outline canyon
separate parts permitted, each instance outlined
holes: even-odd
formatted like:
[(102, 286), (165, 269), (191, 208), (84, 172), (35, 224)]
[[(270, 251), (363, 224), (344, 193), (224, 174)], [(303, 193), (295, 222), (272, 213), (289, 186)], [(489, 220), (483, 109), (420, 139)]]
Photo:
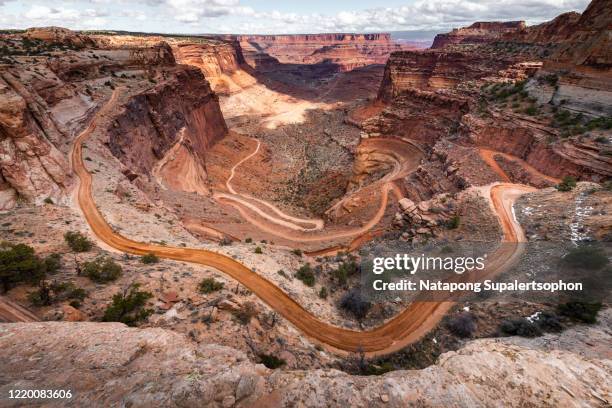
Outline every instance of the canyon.
[[(612, 236), (610, 214), (612, 85), (609, 36), (612, 17), (606, 0), (594, 0), (582, 14), (571, 12), (534, 27), (521, 22), (480, 22), (436, 36), (431, 49), (419, 50), (394, 41), (389, 34), (219, 35), (174, 35), (72, 31), (54, 26), (0, 34), (0, 233), (3, 242), (28, 244), (42, 255), (60, 254), (59, 271), (38, 283), (17, 283), (0, 297), (0, 362), (9, 369), (0, 377), (1, 393), (16, 386), (74, 388), (76, 397), (70, 404), (145, 406), (261, 406), (476, 406), (480, 405), (597, 406), (610, 402), (609, 306), (606, 299), (594, 325), (556, 315), (565, 330), (531, 338), (503, 335), (505, 321), (555, 313), (558, 299), (446, 298), (437, 301), (371, 300), (365, 314), (358, 316), (342, 306), (360, 284), (360, 263), (381, 248), (423, 248), (473, 242), (487, 242), (490, 262), (485, 272), (464, 279), (509, 276), (541, 268), (527, 247), (538, 242), (608, 242)], [(134, 284), (151, 295), (144, 302), (150, 313), (134, 328), (106, 321), (104, 309)], [(31, 299), (45, 284), (81, 287), (86, 295), (77, 303), (61, 298), (40, 306)], [(82, 274), (82, 266), (97, 258), (111, 259), (124, 270), (116, 280), (101, 284)], [(58, 236), (79, 230), (93, 245), (85, 252), (72, 251)], [(466, 339), (453, 332), (450, 324), (469, 313), (478, 328)], [(565, 192), (559, 187), (569, 180), (576, 185)], [(204, 281), (218, 286), (203, 291)]]

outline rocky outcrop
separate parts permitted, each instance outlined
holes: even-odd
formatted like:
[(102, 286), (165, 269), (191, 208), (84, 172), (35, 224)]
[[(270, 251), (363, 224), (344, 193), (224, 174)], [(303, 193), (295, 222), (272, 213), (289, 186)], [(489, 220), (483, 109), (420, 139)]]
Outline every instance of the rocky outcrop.
[(465, 98), (436, 92), (409, 88), (400, 92), (392, 99), (393, 103), (385, 109), (378, 115), (363, 122), (362, 127), (368, 134), (382, 134), (397, 137), (405, 137), (433, 145), (440, 138), (451, 135), (457, 127), (458, 122), (462, 115), (468, 112), (469, 108), (468, 102)]
[(254, 84), (257, 80), (250, 73), (241, 51), (240, 44), (236, 41), (224, 41), (207, 40), (196, 42), (179, 42), (173, 43), (173, 51), (178, 63), (195, 66), (200, 68), (214, 91), (219, 94), (229, 94), (234, 93)]
[(390, 34), (380, 33), (378, 34), (319, 34), (297, 35), (261, 35), (239, 36), (237, 38), (241, 45), (248, 63), (257, 66), (267, 61), (262, 59), (262, 54), (266, 54), (284, 64), (314, 64), (323, 63), (337, 66), (338, 71), (346, 71), (372, 64), (384, 64), (388, 58), (391, 52), (400, 50), (406, 47), (392, 41)]
[(158, 160), (162, 159), (167, 151), (183, 136), (183, 141), (188, 144), (195, 155), (202, 159), (210, 146), (225, 135), (227, 128), (218, 103), (218, 97), (212, 90), (199, 69), (193, 67), (179, 66), (174, 69), (171, 76), (150, 90), (132, 97), (127, 103), (120, 114), (114, 119), (107, 129), (109, 150), (129, 168), (136, 173), (149, 174)]
[(24, 37), (33, 40), (39, 40), (53, 44), (60, 44), (80, 48), (89, 47), (94, 45), (92, 38), (86, 35), (80, 34), (65, 28), (59, 27), (34, 27), (26, 30)]
[(482, 78), (511, 65), (513, 61), (506, 61), (502, 59), (491, 60), (489, 56), (477, 54), (436, 50), (429, 50), (425, 51), (408, 51), (394, 52), (390, 57), (386, 67), (378, 98), (388, 102), (396, 95), (407, 89), (428, 89), (432, 90), (453, 88), (463, 82)]
[(14, 206), (17, 195), (32, 201), (41, 202), (48, 197), (58, 200), (70, 183), (69, 168), (66, 158), (51, 141), (56, 141), (62, 137), (46, 109), (45, 102), (28, 90), (18, 79), (8, 72), (2, 72), (0, 76), (0, 177), (2, 188), (0, 196), (0, 208), (6, 210)]
[(496, 114), (493, 118), (485, 119), (470, 114), (462, 117), (461, 131), (472, 143), (515, 156), (524, 160), (529, 164), (544, 174), (559, 178), (568, 175), (584, 180), (599, 181), (612, 176), (612, 159), (595, 146), (579, 144), (575, 141), (560, 142), (551, 144), (548, 139), (551, 134), (549, 129), (517, 117)]
[[(610, 334), (605, 328), (609, 322), (609, 313), (605, 312), (600, 326), (574, 328), (559, 335), (550, 335), (537, 339), (504, 338), (472, 341), (458, 351), (442, 354), (435, 365), (421, 370), (395, 371), (379, 376), (354, 376), (332, 369), (305, 371), (271, 370), (251, 362), (244, 353), (227, 347), (195, 342), (173, 331), (153, 328), (143, 329), (130, 328), (118, 323), (17, 323), (0, 325), (0, 362), (5, 369), (0, 379), (0, 390), (6, 396), (9, 388), (37, 389), (44, 383), (46, 388), (72, 390), (71, 404), (82, 406), (96, 404), (107, 406), (159, 407), (234, 406), (376, 407), (435, 406), (573, 406), (579, 404), (587, 406), (606, 405), (610, 397), (609, 377), (612, 370), (612, 364), (602, 347), (610, 342)], [(62, 400), (48, 400), (47, 406), (61, 406), (67, 402)]]
[(431, 47), (434, 49), (443, 48), (449, 45), (460, 44), (473, 44), (484, 43), (498, 40), (509, 34), (521, 32), (526, 28), (525, 21), (512, 21), (508, 22), (477, 22), (467, 27), (453, 29), (450, 33), (441, 34), (437, 34)]

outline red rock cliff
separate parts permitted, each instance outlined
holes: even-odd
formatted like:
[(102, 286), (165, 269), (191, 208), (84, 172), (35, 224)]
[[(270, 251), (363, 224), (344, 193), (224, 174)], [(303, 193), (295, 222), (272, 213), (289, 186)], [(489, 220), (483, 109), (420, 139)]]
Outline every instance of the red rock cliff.
[(451, 44), (462, 44), (469, 43), (473, 44), (487, 42), (498, 39), (507, 34), (520, 32), (526, 28), (524, 21), (513, 21), (509, 22), (477, 22), (467, 27), (453, 29), (450, 33), (441, 34), (437, 34), (431, 47), (434, 49), (444, 47)]
[(358, 67), (374, 64), (384, 64), (388, 58), (391, 52), (401, 50), (403, 46), (392, 41), (390, 34), (383, 33), (373, 34), (341, 34), (270, 35), (253, 35), (237, 37), (245, 54), (246, 61), (250, 64), (258, 54), (264, 53), (277, 60), (281, 63), (294, 64), (312, 64), (325, 62), (338, 65), (338, 70), (348, 70)]
[(249, 69), (244, 59), (240, 45), (237, 41), (220, 41), (211, 39), (194, 42), (189, 42), (177, 41), (172, 44), (172, 48), (177, 62), (197, 67), (201, 70), (215, 92), (223, 94), (229, 94), (238, 91), (255, 83), (256, 81), (249, 73)]
[(189, 144), (198, 158), (203, 160), (205, 153), (210, 146), (224, 136), (227, 130), (218, 102), (218, 97), (211, 89), (200, 70), (193, 67), (180, 66), (176, 69), (171, 77), (147, 92), (132, 97), (125, 107), (122, 113), (118, 115), (108, 129), (109, 137), (109, 147), (112, 153), (134, 172), (149, 174), (155, 165), (176, 142), (183, 136), (183, 141)]

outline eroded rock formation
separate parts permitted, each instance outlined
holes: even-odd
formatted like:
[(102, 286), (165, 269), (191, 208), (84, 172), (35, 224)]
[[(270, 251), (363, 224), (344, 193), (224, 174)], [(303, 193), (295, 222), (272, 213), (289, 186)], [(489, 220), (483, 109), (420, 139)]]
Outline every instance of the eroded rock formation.
[[(601, 141), (606, 139), (606, 129), (599, 131), (593, 123), (606, 120), (612, 105), (612, 82), (609, 73), (610, 44), (606, 38), (612, 17), (602, 1), (595, 0), (581, 16), (576, 13), (565, 14), (550, 22), (528, 28), (522, 22), (500, 23), (477, 23), (438, 37), (432, 50), (394, 52), (388, 60), (378, 98), (388, 106), (379, 115), (362, 122), (362, 127), (368, 135), (405, 136), (426, 142), (430, 147), (445, 138), (467, 148), (486, 148), (515, 156), (545, 175), (559, 178), (568, 175), (587, 180), (601, 181), (612, 176), (612, 161)], [(506, 104), (497, 102), (509, 97), (500, 92), (492, 98), (481, 91), (495, 82), (499, 87), (506, 83), (516, 84), (516, 95)], [(597, 137), (586, 135), (575, 137), (570, 135), (584, 133), (584, 127), (560, 128), (556, 115), (559, 111), (574, 122), (595, 129)], [(456, 186), (462, 188), (479, 179), (472, 177), (456, 177), (462, 173), (460, 168), (453, 178)], [(450, 164), (446, 163), (437, 171), (431, 166), (424, 166), (414, 174), (438, 173)], [(479, 164), (466, 152), (464, 165)], [(532, 108), (521, 108), (521, 101), (526, 99)], [(424, 185), (415, 190), (425, 192), (429, 189)], [(413, 174), (408, 185), (415, 189)], [(432, 177), (423, 177), (424, 183)]]
[[(610, 321), (608, 312), (601, 326), (575, 328), (558, 335), (550, 335), (537, 339), (506, 338), (473, 341), (460, 350), (443, 354), (435, 365), (422, 370), (401, 370), (378, 376), (354, 376), (332, 369), (301, 371), (272, 370), (250, 362), (245, 354), (234, 349), (213, 344), (198, 344), (175, 332), (158, 328), (136, 329), (116, 323), (17, 323), (0, 325), (0, 361), (5, 370), (0, 380), (0, 391), (5, 392), (16, 387), (34, 388), (43, 380), (47, 388), (72, 390), (74, 396), (71, 402), (78, 405), (90, 405), (92, 401), (104, 405), (197, 407), (204, 401), (215, 406), (307, 406), (403, 407), (411, 405), (428, 406), (533, 405), (570, 406), (579, 401), (595, 406), (603, 404), (609, 396), (610, 360), (603, 357), (603, 345), (611, 341), (605, 326)], [(597, 343), (600, 354), (592, 348)], [(30, 373), (24, 380), (23, 371)]]
[(338, 70), (345, 71), (372, 64), (384, 64), (388, 58), (391, 52), (400, 50), (407, 47), (392, 41), (390, 34), (380, 33), (378, 34), (320, 34), (298, 35), (261, 35), (241, 36), (237, 37), (244, 51), (247, 62), (256, 66), (262, 65), (261, 54), (266, 54), (274, 58), (283, 64), (312, 64), (323, 63), (336, 65)]
[(472, 44), (488, 42), (495, 40), (500, 39), (509, 34), (523, 31), (526, 26), (524, 21), (511, 21), (509, 22), (477, 22), (467, 27), (453, 29), (450, 33), (440, 34), (436, 35), (431, 48), (442, 48), (449, 45), (470, 43)]
[[(127, 165), (131, 174), (151, 171), (158, 160), (182, 137), (182, 164), (197, 171), (193, 178), (205, 177), (203, 166), (204, 153), (209, 146), (223, 136), (227, 130), (216, 96), (199, 68), (177, 65), (170, 45), (157, 38), (124, 38), (120, 40), (115, 36), (90, 37), (59, 28), (30, 29), (23, 34), (7, 34), (0, 37), (0, 41), (12, 48), (0, 70), (0, 209), (12, 209), (18, 197), (39, 203), (48, 197), (55, 201), (66, 198), (72, 179), (67, 157), (73, 138), (82, 130), (92, 115), (108, 98), (118, 82), (125, 83), (125, 89), (131, 88), (130, 81), (145, 92), (134, 91), (124, 110), (109, 127), (109, 146), (111, 151)], [(63, 51), (56, 55), (49, 54), (58, 50)]]
[(108, 128), (110, 151), (133, 171), (148, 174), (153, 168), (156, 162), (162, 159), (167, 151), (182, 138), (182, 143), (188, 143), (193, 153), (202, 159), (208, 147), (225, 135), (227, 128), (219, 107), (217, 96), (213, 92), (198, 68), (182, 66), (170, 72), (168, 79), (151, 89), (131, 98), (125, 106), (123, 113), (117, 116)]
[(240, 44), (236, 41), (220, 41), (211, 39), (197, 42), (177, 42), (173, 44), (173, 48), (175, 56), (178, 62), (182, 64), (192, 65), (201, 69), (212, 88), (216, 93), (223, 94), (229, 94), (234, 93), (254, 84), (256, 80), (250, 73), (241, 51)]

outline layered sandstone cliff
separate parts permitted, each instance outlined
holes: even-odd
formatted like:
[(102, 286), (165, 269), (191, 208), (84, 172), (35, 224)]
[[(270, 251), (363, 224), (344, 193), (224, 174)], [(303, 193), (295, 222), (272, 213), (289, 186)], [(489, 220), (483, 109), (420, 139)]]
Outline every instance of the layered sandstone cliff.
[(248, 64), (262, 65), (262, 54), (266, 54), (284, 64), (311, 64), (324, 63), (336, 65), (341, 72), (368, 65), (385, 63), (391, 52), (401, 50), (403, 46), (397, 43), (393, 42), (389, 34), (381, 33), (377, 34), (319, 34), (297, 35), (261, 35), (239, 36), (237, 38), (243, 50)]
[(231, 94), (239, 91), (254, 84), (256, 80), (250, 73), (243, 56), (239, 43), (235, 41), (202, 40), (197, 42), (179, 41), (173, 43), (173, 51), (178, 63), (195, 66), (201, 69), (206, 78), (215, 92), (221, 94)]
[(484, 43), (500, 39), (509, 34), (520, 32), (524, 30), (526, 26), (524, 21), (513, 21), (509, 22), (477, 22), (467, 27), (453, 29), (450, 33), (440, 34), (436, 35), (431, 48), (436, 49), (455, 44), (471, 44)]
[(100, 106), (105, 103), (116, 86), (122, 86), (134, 95), (110, 129), (110, 147), (112, 152), (129, 166), (132, 172), (150, 172), (156, 163), (179, 139), (179, 133), (184, 135), (183, 144), (188, 154), (183, 162), (197, 170), (198, 176), (202, 176), (203, 155), (207, 148), (227, 131), (216, 97), (201, 71), (197, 68), (177, 65), (171, 47), (165, 42), (150, 38), (119, 41), (116, 35), (89, 37), (55, 27), (46, 29), (32, 29), (23, 34), (0, 35), (0, 42), (14, 48), (0, 69), (0, 210), (12, 209), (19, 197), (39, 203), (49, 197), (55, 202), (66, 198), (73, 180), (67, 158), (73, 140)]
[(389, 102), (397, 95), (406, 89), (420, 89), (431, 90), (453, 88), (464, 81), (482, 78), (511, 65), (511, 62), (501, 59), (491, 60), (490, 56), (452, 51), (425, 50), (427, 51), (402, 51), (391, 54), (385, 70), (379, 93), (379, 99)]
[[(601, 141), (609, 137), (609, 130), (593, 128), (597, 136), (568, 137), (572, 134), (585, 134), (584, 126), (590, 121), (603, 120), (612, 114), (612, 78), (609, 74), (609, 27), (612, 17), (608, 8), (602, 6), (606, 1), (595, 0), (581, 16), (576, 13), (565, 14), (547, 23), (532, 27), (517, 23), (477, 23), (465, 29), (455, 30), (447, 36), (441, 36), (435, 49), (423, 51), (405, 51), (393, 53), (387, 63), (378, 98), (389, 105), (381, 114), (365, 122), (362, 126), (367, 133), (410, 137), (433, 145), (439, 140), (449, 136), (463, 145), (490, 149), (518, 157), (544, 174), (558, 178), (569, 175), (586, 180), (602, 181), (612, 176), (612, 161)], [(492, 98), (483, 94), (482, 89), (493, 83), (515, 83), (524, 90), (509, 98), (501, 93)], [(571, 129), (559, 127), (554, 117), (559, 110), (580, 125)], [(532, 107), (528, 111), (521, 103)]]
[(112, 153), (135, 173), (149, 174), (160, 159), (177, 143), (187, 146), (193, 160), (201, 163), (208, 148), (226, 134), (227, 128), (218, 103), (218, 97), (212, 90), (200, 70), (194, 67), (180, 66), (169, 72), (168, 79), (149, 90), (134, 96), (127, 102), (122, 111), (108, 127), (109, 147)]

